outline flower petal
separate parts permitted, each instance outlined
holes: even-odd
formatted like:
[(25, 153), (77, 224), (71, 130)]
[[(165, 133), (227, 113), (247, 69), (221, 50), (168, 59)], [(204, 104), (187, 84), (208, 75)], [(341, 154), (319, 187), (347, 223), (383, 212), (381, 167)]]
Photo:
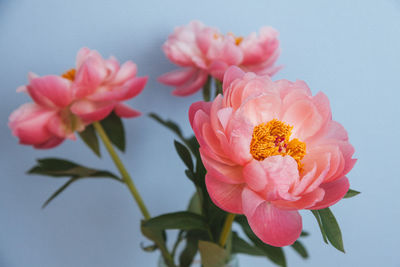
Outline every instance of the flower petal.
[(246, 216), (250, 226), (255, 234), (264, 242), (273, 246), (281, 247), (293, 244), (297, 240), (301, 233), (302, 227), (302, 220), (300, 214), (296, 211), (283, 210), (276, 207), (272, 204), (262, 199), (255, 193), (252, 190), (245, 188), (242, 193), (243, 211)]

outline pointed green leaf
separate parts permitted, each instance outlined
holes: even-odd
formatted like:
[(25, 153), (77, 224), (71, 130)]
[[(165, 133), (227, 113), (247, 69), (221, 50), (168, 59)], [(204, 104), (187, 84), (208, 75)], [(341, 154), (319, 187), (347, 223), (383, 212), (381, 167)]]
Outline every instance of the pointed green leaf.
[(345, 196), (342, 198), (351, 198), (359, 194), (360, 194), (360, 192), (355, 190), (349, 189)]
[(217, 96), (219, 94), (223, 94), (223, 91), (222, 82), (217, 79), (215, 79), (215, 85), (216, 89), (215, 92), (215, 96)]
[(141, 224), (141, 230), (142, 234), (150, 240), (154, 242), (155, 244), (160, 250), (162, 254), (165, 261), (166, 261), (168, 266), (175, 266), (173, 260), (170, 255), (166, 247), (165, 242), (164, 232), (162, 230), (158, 229), (151, 228), (144, 226), (144, 221), (142, 221)]
[(42, 206), (42, 210), (43, 209), (53, 200), (60, 194), (69, 186), (74, 182), (78, 180), (80, 178), (70, 178), (68, 181), (57, 190), (46, 200)]
[(273, 262), (280, 266), (285, 267), (286, 267), (286, 259), (282, 248), (280, 247), (276, 247), (266, 244), (259, 239), (253, 232), (248, 224), (247, 220), (245, 216), (235, 216), (235, 221), (239, 223), (242, 228), (244, 232), (257, 248), (263, 251), (264, 255), (270, 259)]
[(149, 116), (164, 126), (172, 131), (178, 136), (182, 139), (184, 139), (181, 131), (178, 125), (174, 122), (170, 120), (163, 120), (161, 117), (154, 113), (150, 113)]
[(157, 248), (157, 245), (153, 244), (153, 245), (144, 246), (142, 242), (140, 245), (143, 251), (144, 250), (146, 252), (153, 252), (153, 251), (157, 250), (158, 246)]
[(28, 174), (37, 174), (55, 177), (69, 177), (84, 178), (82, 177), (91, 178), (99, 178), (103, 177), (105, 178), (109, 178), (123, 182), (120, 178), (114, 174), (108, 171), (104, 170), (99, 170), (86, 167), (67, 160), (55, 158), (46, 158), (42, 159), (38, 159), (38, 164), (28, 171)]
[(328, 242), (326, 234), (322, 224), (320, 216), (317, 210), (311, 210), (312, 213), (316, 219), (321, 232), (322, 238), (323, 236), (323, 240), (327, 245), (328, 243)]
[(306, 237), (309, 236), (309, 233), (305, 231), (302, 231), (300, 236), (302, 237)]
[(198, 245), (200, 253), (202, 264), (205, 267), (223, 267), (228, 259), (228, 255), (226, 251), (222, 248), (216, 244), (211, 242), (200, 240)]
[(204, 233), (204, 231), (194, 230), (189, 230), (187, 233), (185, 246), (181, 253), (179, 257), (179, 266), (182, 267), (189, 267), (192, 263), (195, 256), (198, 250), (198, 241), (201, 239), (207, 239), (207, 238)]
[(236, 232), (233, 232), (232, 237), (232, 253), (236, 254), (239, 253), (251, 255), (256, 256), (264, 256), (264, 255), (263, 251), (256, 247), (248, 243), (244, 239), (240, 238)]
[(179, 229), (183, 230), (200, 229), (207, 230), (207, 225), (205, 221), (203, 216), (190, 212), (185, 211), (183, 212), (177, 212), (165, 214), (152, 218), (144, 222), (143, 225), (148, 228), (161, 229)]
[(342, 236), (341, 231), (336, 219), (333, 214), (328, 207), (324, 209), (318, 210), (324, 230), (329, 241), (335, 248), (344, 253), (345, 252), (343, 244)]
[(202, 210), (200, 198), (198, 193), (196, 191), (191, 198), (190, 203), (189, 201), (188, 211), (193, 213), (201, 215), (201, 208)]
[(209, 75), (206, 82), (203, 87), (202, 91), (203, 93), (203, 97), (204, 101), (208, 102), (209, 100), (210, 102), (211, 80), (212, 79), (210, 75)]
[(125, 150), (126, 143), (125, 142), (125, 132), (123, 124), (121, 118), (118, 116), (113, 112), (111, 114), (100, 122), (104, 130), (108, 136), (110, 140), (120, 151), (124, 152)]
[(309, 256), (307, 251), (303, 244), (299, 241), (295, 241), (291, 246), (301, 257), (305, 259)]
[(174, 142), (175, 148), (182, 161), (183, 161), (188, 168), (189, 170), (193, 171), (194, 166), (193, 163), (192, 157), (188, 149), (182, 144), (175, 140)]
[(98, 138), (98, 136), (97, 136), (94, 128), (93, 125), (88, 125), (83, 132), (79, 132), (79, 135), (86, 145), (99, 157), (101, 156), (100, 152), (100, 148)]

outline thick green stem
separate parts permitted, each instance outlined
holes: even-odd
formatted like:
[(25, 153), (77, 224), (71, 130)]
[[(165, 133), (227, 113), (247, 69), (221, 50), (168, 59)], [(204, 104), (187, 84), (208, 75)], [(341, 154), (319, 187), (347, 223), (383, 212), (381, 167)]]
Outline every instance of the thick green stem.
[(226, 242), (231, 231), (232, 224), (234, 220), (235, 216), (235, 214), (229, 213), (226, 218), (225, 221), (221, 234), (219, 240), (219, 244), (221, 247), (225, 247)]
[(112, 159), (119, 171), (125, 184), (126, 184), (143, 215), (146, 220), (151, 217), (145, 205), (143, 200), (135, 186), (129, 174), (124, 166), (122, 162), (112, 145), (111, 142), (103, 128), (99, 122), (94, 122), (93, 125), (98, 133), (105, 146), (109, 153)]

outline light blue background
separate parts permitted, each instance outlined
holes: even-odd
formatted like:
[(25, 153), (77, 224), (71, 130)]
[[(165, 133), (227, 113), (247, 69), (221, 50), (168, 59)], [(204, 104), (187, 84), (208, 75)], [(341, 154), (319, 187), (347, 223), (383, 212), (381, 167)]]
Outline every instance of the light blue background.
[[(118, 0), (112, 1), (0, 0), (0, 119), (1, 123), (0, 144), (0, 267), (107, 267), (156, 266), (158, 253), (149, 254), (142, 251), (139, 243), (150, 244), (141, 235), (139, 229), (140, 214), (127, 190), (119, 184), (108, 180), (84, 181), (75, 184), (45, 209), (40, 209), (42, 202), (65, 181), (25, 174), (36, 158), (52, 156), (65, 157), (92, 166), (116, 170), (103, 149), (103, 160), (98, 159), (79, 141), (68, 141), (53, 150), (39, 151), (26, 146), (19, 146), (6, 125), (9, 114), (20, 105), (29, 100), (27, 96), (15, 93), (15, 89), (26, 82), (27, 71), (33, 71), (41, 75), (62, 73), (73, 66), (76, 53), (82, 45), (97, 49), (104, 56), (115, 55), (120, 61), (133, 60), (139, 65), (139, 75), (149, 75), (150, 79), (144, 92), (129, 103), (145, 113), (153, 111), (180, 122), (186, 134), (192, 133), (186, 118), (189, 104), (200, 99), (200, 94), (185, 98), (177, 98), (170, 95), (171, 89), (156, 82), (157, 76), (175, 68), (163, 55), (160, 47), (174, 27), (198, 19), (225, 32), (231, 31), (239, 35), (246, 35), (268, 24), (279, 30), (282, 52), (279, 63), (286, 66), (274, 79), (305, 79), (314, 93), (323, 90), (330, 99), (334, 118), (342, 123), (348, 131), (359, 161), (349, 175), (352, 188), (362, 191), (360, 196), (350, 200), (344, 200), (332, 208), (341, 226), (347, 253), (343, 254), (324, 244), (314, 218), (307, 212), (302, 212), (304, 228), (312, 234), (304, 242), (312, 256), (305, 262), (290, 249), (286, 248), (289, 266), (400, 266), (399, 250), (400, 196), (399, 153), (400, 119), (399, 88), (400, 66), (400, 3), (393, 0), (371, 1), (218, 1), (146, 1)], [(184, 209), (193, 189), (183, 173), (184, 168), (173, 149), (174, 136), (144, 115), (143, 117), (125, 121), (128, 142), (127, 153), (122, 156), (153, 215)], [(263, 258), (239, 256), (240, 266), (273, 266)]]

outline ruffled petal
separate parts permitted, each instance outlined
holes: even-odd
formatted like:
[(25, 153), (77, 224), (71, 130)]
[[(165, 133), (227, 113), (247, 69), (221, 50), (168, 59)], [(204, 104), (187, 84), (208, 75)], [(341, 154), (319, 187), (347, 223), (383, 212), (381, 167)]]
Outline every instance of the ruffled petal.
[(243, 184), (235, 184), (235, 185), (224, 183), (215, 178), (211, 175), (207, 173), (205, 183), (206, 181), (207, 190), (211, 198), (216, 205), (222, 209), (226, 211), (231, 213), (242, 214), (242, 198)]
[(273, 246), (281, 247), (293, 244), (297, 240), (301, 233), (302, 227), (302, 220), (300, 214), (296, 211), (283, 210), (276, 207), (272, 204), (262, 199), (255, 193), (252, 190), (245, 188), (242, 193), (243, 211), (247, 218), (249, 224), (254, 233), (264, 242)]

